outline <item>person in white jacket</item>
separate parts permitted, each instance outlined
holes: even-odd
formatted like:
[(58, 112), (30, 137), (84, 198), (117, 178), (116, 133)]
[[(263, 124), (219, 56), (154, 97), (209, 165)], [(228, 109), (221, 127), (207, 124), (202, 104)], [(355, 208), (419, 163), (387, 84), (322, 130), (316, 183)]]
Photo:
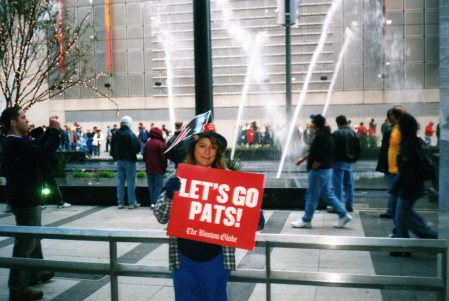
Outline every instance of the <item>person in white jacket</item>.
[(101, 144), (102, 140), (104, 139), (101, 129), (97, 129), (93, 137), (93, 155), (98, 157), (100, 156)]

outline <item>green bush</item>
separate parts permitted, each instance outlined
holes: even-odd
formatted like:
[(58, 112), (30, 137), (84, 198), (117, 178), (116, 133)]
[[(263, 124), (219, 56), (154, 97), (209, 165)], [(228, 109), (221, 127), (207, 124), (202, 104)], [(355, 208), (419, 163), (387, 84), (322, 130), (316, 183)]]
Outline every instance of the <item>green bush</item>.
[(136, 177), (139, 179), (142, 179), (146, 177), (146, 172), (144, 171), (139, 171), (136, 173)]
[(236, 156), (235, 155), (234, 159), (228, 158), (225, 163), (228, 170), (235, 171), (239, 171), (242, 167), (242, 163), (240, 157)]
[(81, 170), (79, 171), (75, 171), (71, 172), (71, 176), (75, 178), (92, 178), (93, 176), (94, 175), (90, 172), (84, 171), (85, 170)]
[(114, 171), (108, 170), (99, 170), (95, 172), (93, 172), (95, 178), (115, 178), (116, 173)]

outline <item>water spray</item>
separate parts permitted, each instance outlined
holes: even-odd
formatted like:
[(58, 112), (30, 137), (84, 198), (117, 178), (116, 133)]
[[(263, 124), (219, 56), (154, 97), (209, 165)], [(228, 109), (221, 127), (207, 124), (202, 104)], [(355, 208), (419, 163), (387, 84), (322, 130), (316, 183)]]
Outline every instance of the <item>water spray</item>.
[[(345, 33), (345, 40), (343, 45), (340, 51), (337, 62), (332, 78), (331, 83), (328, 90), (324, 107), (322, 113), (323, 116), (326, 116), (327, 110), (329, 106), (330, 102), (331, 95), (341, 66), (343, 59), (345, 53), (349, 45), (349, 44), (353, 37), (353, 33), (351, 29), (350, 28), (346, 28)], [(353, 26), (354, 28), (354, 23)]]
[(327, 33), (332, 19), (337, 9), (341, 5), (342, 0), (333, 1), (330, 9), (326, 16), (323, 26), (323, 29), (321, 33), (317, 47), (315, 49), (310, 63), (308, 69), (302, 90), (300, 94), (298, 102), (288, 131), (286, 144), (285, 144), (281, 159), (277, 173), (276, 178), (280, 178), (287, 154), (288, 149), (291, 141), (294, 130), (295, 125), (304, 101), (307, 91), (310, 80), (318, 58), (321, 52), (327, 37)]

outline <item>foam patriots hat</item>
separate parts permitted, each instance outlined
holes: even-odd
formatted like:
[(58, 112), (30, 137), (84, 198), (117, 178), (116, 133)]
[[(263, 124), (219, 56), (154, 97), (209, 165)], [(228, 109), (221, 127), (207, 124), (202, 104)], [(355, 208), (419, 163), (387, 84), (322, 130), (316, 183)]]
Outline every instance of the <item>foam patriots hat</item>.
[(214, 137), (216, 138), (217, 142), (219, 148), (223, 151), (226, 149), (227, 143), (226, 138), (216, 132), (215, 125), (212, 123), (206, 123), (204, 126), (202, 131), (193, 135), (192, 137), (186, 140), (187, 141), (189, 146), (194, 144), (194, 142), (196, 142), (203, 138)]
[[(193, 142), (205, 137), (215, 137), (219, 146), (222, 150), (226, 149), (227, 143), (226, 139), (220, 134), (216, 133), (215, 126), (211, 123), (209, 121), (211, 115), (211, 111), (207, 111), (194, 117), (181, 131), (173, 143), (167, 148), (165, 152), (168, 158), (173, 161), (178, 162), (182, 161), (181, 157), (183, 158), (187, 151), (187, 149)], [(171, 159), (174, 158), (175, 160)]]

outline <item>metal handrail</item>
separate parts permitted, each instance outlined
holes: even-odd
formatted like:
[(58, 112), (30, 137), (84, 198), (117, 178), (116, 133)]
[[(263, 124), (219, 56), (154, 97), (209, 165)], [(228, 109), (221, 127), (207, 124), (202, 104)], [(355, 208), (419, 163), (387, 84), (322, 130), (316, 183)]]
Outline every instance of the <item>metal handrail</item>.
[[(382, 289), (411, 289), (429, 291), (435, 291), (439, 293), (439, 300), (446, 300), (448, 246), (446, 240), (382, 238), (327, 236), (278, 234), (268, 234), (258, 233), (256, 239), (256, 246), (265, 247), (266, 265), (265, 270), (247, 269), (239, 269), (231, 273), (230, 281), (260, 283), (266, 283), (266, 299), (271, 301), (271, 284), (289, 284)], [(101, 273), (110, 275), (111, 287), (111, 300), (118, 301), (118, 276), (148, 276), (160, 278), (170, 278), (171, 274), (167, 266), (159, 266), (119, 263), (117, 255), (117, 242), (154, 243), (168, 243), (168, 238), (164, 231), (134, 230), (101, 230), (19, 226), (0, 226), (0, 236), (9, 237), (21, 237), (69, 240), (96, 241), (109, 242), (109, 263), (72, 262), (42, 259), (0, 257), (0, 267), (7, 268), (16, 267), (28, 269), (43, 269), (61, 272), (92, 273)], [(439, 275), (432, 277), (378, 275), (351, 274), (324, 272), (277, 271), (271, 269), (271, 248), (290, 248), (315, 249), (365, 251), (389, 251), (402, 252), (406, 251), (425, 252), (439, 255)]]

